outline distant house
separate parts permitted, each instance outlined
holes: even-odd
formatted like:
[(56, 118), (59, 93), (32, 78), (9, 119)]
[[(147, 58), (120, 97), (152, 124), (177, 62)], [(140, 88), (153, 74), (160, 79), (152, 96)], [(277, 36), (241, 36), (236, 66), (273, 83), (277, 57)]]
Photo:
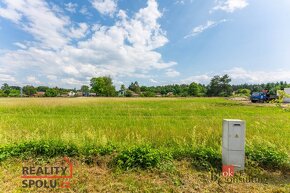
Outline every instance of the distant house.
[(125, 96), (125, 91), (123, 90), (119, 90), (118, 92), (118, 96)]
[(139, 94), (133, 92), (132, 95), (132, 97), (139, 97)]
[(76, 93), (72, 91), (71, 90), (68, 94), (69, 97), (73, 97), (76, 96)]
[(78, 97), (82, 97), (83, 96), (83, 92), (77, 92), (76, 95)]
[(168, 91), (167, 96), (173, 96), (175, 94), (173, 92), (169, 92)]
[(45, 96), (45, 92), (35, 92), (37, 93), (32, 96), (36, 97), (44, 97)]
[(92, 97), (96, 97), (97, 96), (96, 93), (89, 93), (89, 96)]
[(162, 97), (163, 96), (159, 93), (158, 93), (154, 96), (158, 97)]
[(82, 92), (82, 96), (87, 97), (89, 96), (89, 92)]

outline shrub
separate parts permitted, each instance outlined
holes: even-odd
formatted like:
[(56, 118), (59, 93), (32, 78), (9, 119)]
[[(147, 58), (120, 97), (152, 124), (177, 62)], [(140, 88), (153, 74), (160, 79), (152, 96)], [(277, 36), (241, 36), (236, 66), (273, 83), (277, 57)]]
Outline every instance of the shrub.
[(7, 96), (12, 97), (19, 97), (20, 95), (20, 91), (15, 89), (11, 89), (9, 95)]
[(0, 90), (0, 97), (7, 97), (7, 94), (2, 90)]
[(186, 158), (191, 160), (192, 162), (192, 166), (197, 169), (200, 170), (210, 170), (215, 168), (216, 169), (220, 169), (222, 164), (221, 153), (218, 151), (212, 148), (200, 147), (196, 148), (188, 147), (186, 148), (176, 149), (173, 151), (173, 155), (174, 159), (180, 160)]
[(171, 154), (159, 151), (157, 149), (153, 149), (152, 147), (148, 145), (143, 145), (145, 146), (135, 146), (121, 152), (113, 161), (114, 165), (121, 169), (125, 169), (126, 170), (136, 168), (144, 169), (157, 167), (161, 166), (162, 163), (167, 162), (172, 160), (172, 158)]
[(100, 146), (98, 146), (86, 145), (83, 149), (82, 153), (87, 156), (91, 156), (102, 155), (100, 156), (108, 155), (112, 154), (116, 149), (116, 146), (114, 144), (110, 143), (106, 144), (108, 145)]
[(272, 147), (266, 146), (256, 146), (254, 147), (247, 147), (246, 149), (246, 153), (247, 159), (248, 159), (257, 163), (258, 165), (259, 166), (266, 169), (279, 169), (286, 168), (284, 167), (290, 168), (289, 163), (289, 159), (287, 153), (280, 151), (277, 150)]
[(247, 89), (239, 89), (234, 93), (238, 96), (244, 96), (249, 97), (251, 94), (251, 90)]
[(133, 95), (133, 91), (129, 90), (126, 90), (125, 95), (127, 97), (132, 97)]
[(203, 170), (210, 170), (214, 168), (217, 169), (221, 168), (222, 163), (221, 154), (217, 151), (211, 148), (199, 148), (192, 152), (191, 156), (193, 160), (192, 163), (195, 168)]

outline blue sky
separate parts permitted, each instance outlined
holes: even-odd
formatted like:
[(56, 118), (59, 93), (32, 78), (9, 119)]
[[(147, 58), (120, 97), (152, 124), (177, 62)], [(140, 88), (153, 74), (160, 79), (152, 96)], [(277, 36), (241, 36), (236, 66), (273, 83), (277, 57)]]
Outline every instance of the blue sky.
[(269, 0), (134, 0), (55, 0), (51, 1), (39, 0), (0, 0), (0, 84), (6, 83), (20, 85), (30, 84), (35, 85), (59, 86), (73, 88), (78, 88), (83, 84), (89, 84), (90, 77), (107, 75), (112, 77), (116, 86), (123, 84), (127, 85), (132, 81), (136, 80), (145, 85), (158, 85), (195, 82), (208, 83), (213, 75), (219, 75), (227, 73), (232, 77), (233, 83), (256, 83), (278, 81), (290, 81), (290, 0), (273, 1)]

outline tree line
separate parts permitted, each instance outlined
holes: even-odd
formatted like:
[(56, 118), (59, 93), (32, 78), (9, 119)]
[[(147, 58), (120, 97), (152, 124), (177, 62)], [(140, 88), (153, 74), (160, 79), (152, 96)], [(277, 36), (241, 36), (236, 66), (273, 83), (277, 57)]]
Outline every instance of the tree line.
[(281, 82), (261, 84), (247, 84), (231, 85), (231, 78), (226, 74), (221, 76), (217, 75), (213, 77), (208, 85), (193, 82), (190, 84), (176, 84), (160, 86), (141, 86), (137, 81), (133, 82), (127, 87), (125, 85), (121, 85), (120, 89), (116, 90), (116, 89), (111, 78), (107, 76), (91, 78), (90, 85), (85, 85), (81, 86), (81, 89), (65, 89), (56, 87), (52, 88), (45, 86), (40, 86), (36, 87), (29, 85), (25, 86), (22, 88), (18, 86), (10, 86), (6, 83), (3, 84), (0, 91), (0, 97), (9, 97), (30, 96), (34, 96), (41, 91), (43, 97), (50, 97), (65, 96), (70, 92), (79, 93), (83, 96), (91, 96), (91, 92), (95, 94), (92, 96), (113, 97), (117, 96), (122, 97), (132, 97), (136, 96), (145, 97), (168, 96), (172, 96), (187, 97), (191, 96), (198, 97), (227, 97), (232, 95), (245, 96), (249, 96), (253, 92), (259, 92), (263, 90), (268, 90), (272, 94), (276, 94), (277, 90), (282, 90), (285, 88), (290, 86), (287, 82)]

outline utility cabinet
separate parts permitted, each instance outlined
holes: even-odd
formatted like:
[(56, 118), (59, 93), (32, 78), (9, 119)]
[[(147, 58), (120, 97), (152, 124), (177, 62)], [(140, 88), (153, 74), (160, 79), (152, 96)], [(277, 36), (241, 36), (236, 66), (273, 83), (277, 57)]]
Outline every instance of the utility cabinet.
[(222, 161), (223, 165), (233, 165), (235, 171), (244, 170), (245, 160), (245, 134), (246, 126), (245, 121), (240, 120), (236, 119), (224, 119), (223, 122), (223, 127), (222, 148)]

